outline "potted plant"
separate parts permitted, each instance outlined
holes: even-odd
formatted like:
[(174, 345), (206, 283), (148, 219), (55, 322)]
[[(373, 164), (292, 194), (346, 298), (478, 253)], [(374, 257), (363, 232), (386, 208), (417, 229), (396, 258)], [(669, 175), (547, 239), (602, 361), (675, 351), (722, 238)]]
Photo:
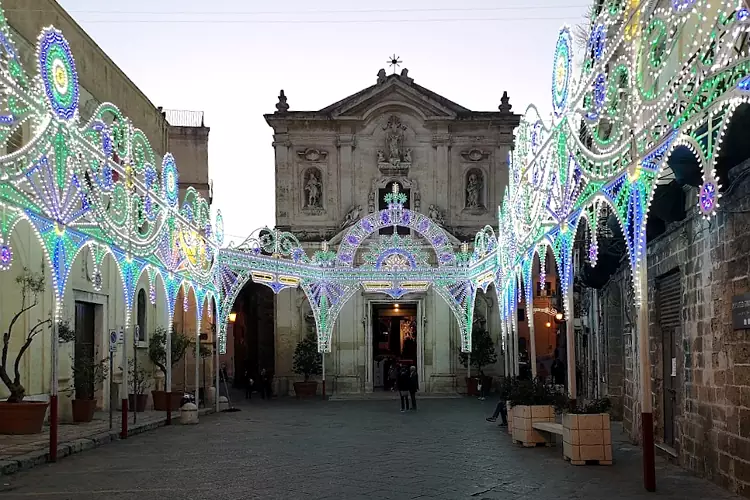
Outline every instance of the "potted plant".
[(139, 365), (136, 370), (134, 361), (131, 357), (128, 362), (129, 367), (128, 378), (129, 387), (133, 392), (129, 393), (129, 401), (128, 399), (129, 408), (136, 412), (145, 412), (148, 400), (148, 394), (145, 393), (150, 388), (151, 374), (146, 369)]
[[(49, 403), (24, 401), (26, 390), (21, 381), (20, 367), (23, 357), (37, 336), (52, 327), (52, 317), (40, 320), (30, 326), (23, 336), (23, 340), (14, 359), (9, 362), (8, 355), (15, 328), (25, 314), (35, 308), (39, 303), (39, 298), (45, 291), (44, 265), (40, 273), (35, 273), (24, 267), (22, 273), (16, 278), (17, 290), (21, 298), (20, 310), (11, 318), (7, 329), (2, 333), (2, 352), (0, 356), (0, 379), (9, 392), (7, 400), (0, 403), (0, 434), (34, 434), (42, 431), (47, 408)], [(58, 332), (61, 343), (69, 341), (74, 337), (67, 323), (60, 321), (58, 325)]]
[(294, 373), (304, 376), (304, 382), (293, 382), (295, 393), (298, 398), (315, 396), (317, 392), (317, 381), (309, 379), (313, 375), (319, 375), (322, 371), (322, 357), (317, 348), (317, 340), (314, 332), (309, 332), (297, 345), (294, 352), (293, 369)]
[(71, 357), (72, 363), (72, 370), (74, 385), (68, 391), (75, 397), (72, 401), (72, 406), (73, 422), (78, 423), (92, 422), (96, 406), (95, 393), (96, 387), (105, 381), (108, 375), (107, 357), (97, 362), (95, 358), (77, 357)]
[(557, 401), (557, 395), (551, 387), (537, 381), (522, 380), (517, 382), (510, 394), (510, 404), (512, 409), (513, 421), (512, 437), (514, 441), (528, 447), (547, 442), (544, 436), (533, 428), (533, 423), (540, 422), (555, 422), (555, 405)]
[(566, 397), (562, 404), (558, 403), (558, 411), (563, 413), (563, 457), (574, 465), (584, 465), (589, 461), (594, 461), (602, 465), (612, 465), (612, 448), (610, 418), (611, 401), (607, 398), (597, 399), (586, 402), (577, 402), (573, 405)]
[[(479, 322), (475, 322), (472, 331), (472, 349), (471, 353), (460, 353), (460, 361), (465, 368), (468, 369), (470, 360), (472, 367), (476, 368), (476, 376), (470, 378), (466, 376), (467, 392), (469, 396), (479, 396), (478, 385), (480, 383), (479, 376), (483, 367), (497, 363), (497, 356), (494, 343), (490, 334)], [(485, 384), (491, 384), (491, 378), (487, 377), (480, 382)], [(488, 386), (484, 388), (488, 391), (490, 387)]]
[[(163, 327), (157, 327), (149, 338), (149, 348), (148, 353), (151, 361), (164, 375), (166, 382), (167, 369), (166, 348), (168, 331)], [(172, 392), (170, 387), (165, 386), (165, 390), (155, 390), (151, 391), (154, 410), (159, 411), (175, 410), (179, 409), (181, 400), (183, 396), (183, 392)], [(191, 339), (181, 332), (176, 332), (173, 327), (171, 338), (171, 362), (172, 368), (177, 365), (184, 356), (191, 343)]]

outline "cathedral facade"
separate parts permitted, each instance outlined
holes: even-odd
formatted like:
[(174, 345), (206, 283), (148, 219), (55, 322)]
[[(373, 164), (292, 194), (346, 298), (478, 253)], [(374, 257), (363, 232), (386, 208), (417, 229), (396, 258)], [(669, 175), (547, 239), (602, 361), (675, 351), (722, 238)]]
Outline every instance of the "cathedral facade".
[[(506, 93), (496, 112), (478, 112), (467, 109), (415, 83), (406, 70), (389, 76), (381, 69), (375, 84), (318, 111), (292, 111), (282, 90), (275, 113), (264, 116), (274, 131), (276, 186), (276, 226), (295, 235), (311, 254), (325, 242), (334, 252), (348, 228), (365, 215), (386, 208), (385, 195), (395, 188), (407, 195), (406, 207), (429, 216), (448, 232), (457, 251), (463, 242), (472, 244), (475, 233), (486, 225), (497, 226), (497, 213), (508, 179), (508, 157), (519, 116), (513, 113)], [(332, 340), (332, 350), (325, 360), (328, 390), (336, 394), (365, 393), (389, 389), (391, 367), (404, 364), (417, 366), (423, 392), (454, 392), (462, 389), (466, 370), (459, 362), (460, 342), (457, 323), (444, 300), (431, 290), (394, 299), (385, 294), (369, 293), (363, 289), (350, 299), (339, 316)], [(302, 290), (285, 290), (275, 297), (273, 338), (275, 375), (281, 395), (291, 388), (294, 345), (315, 325)], [(404, 227), (382, 229), (363, 243), (361, 253), (369, 245), (407, 244), (430, 252), (430, 245)], [(497, 341), (500, 332), (497, 299), (493, 288), (477, 299), (475, 325), (486, 328)], [(355, 264), (364, 262), (365, 255), (356, 255)]]

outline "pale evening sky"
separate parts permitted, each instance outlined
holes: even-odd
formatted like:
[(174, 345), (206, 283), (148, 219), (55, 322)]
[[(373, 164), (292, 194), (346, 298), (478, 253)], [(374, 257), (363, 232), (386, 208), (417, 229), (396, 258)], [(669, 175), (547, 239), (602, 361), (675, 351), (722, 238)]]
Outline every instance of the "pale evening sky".
[(390, 54), (399, 55), (415, 82), (475, 111), (496, 111), (503, 91), (508, 91), (515, 112), (522, 113), (531, 102), (538, 106), (544, 117), (550, 113), (552, 58), (559, 27), (582, 23), (590, 2), (583, 0), (382, 0), (370, 3), (335, 0), (306, 1), (228, 0), (131, 0), (124, 2), (93, 0), (58, 0), (62, 5), (157, 107), (205, 111), (206, 123), (211, 129), (209, 144), (209, 166), (214, 185), (214, 207), (222, 210), (228, 237), (237, 241), (259, 227), (274, 225), (274, 159), (271, 130), (261, 115), (274, 111), (279, 89), (285, 90), (291, 110), (317, 110), (375, 83), (378, 70), (385, 67)]

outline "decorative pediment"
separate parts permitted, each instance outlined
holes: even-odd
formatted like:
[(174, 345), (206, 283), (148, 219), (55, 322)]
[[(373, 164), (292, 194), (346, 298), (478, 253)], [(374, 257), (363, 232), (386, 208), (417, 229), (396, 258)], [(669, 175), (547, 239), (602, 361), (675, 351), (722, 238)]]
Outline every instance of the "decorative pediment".
[(316, 162), (325, 161), (328, 155), (327, 151), (323, 151), (316, 149), (308, 148), (304, 150), (298, 151), (298, 156), (304, 161), (312, 162)]
[(490, 154), (489, 152), (485, 152), (479, 149), (474, 148), (469, 150), (461, 152), (461, 156), (467, 161), (476, 162), (485, 160), (489, 158)]
[(458, 114), (470, 112), (469, 110), (450, 101), (427, 89), (412, 83), (405, 83), (398, 75), (391, 75), (385, 83), (370, 87), (321, 110), (334, 118), (344, 118), (363, 119), (374, 110), (389, 105), (402, 105), (413, 109), (428, 118), (455, 118)]

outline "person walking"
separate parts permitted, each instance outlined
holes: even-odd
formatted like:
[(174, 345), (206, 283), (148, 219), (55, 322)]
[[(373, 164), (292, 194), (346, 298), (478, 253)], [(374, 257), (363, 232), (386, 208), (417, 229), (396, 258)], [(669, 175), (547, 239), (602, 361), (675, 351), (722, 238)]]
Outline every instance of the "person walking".
[[(413, 412), (417, 410), (416, 396), (415, 398), (416, 393), (419, 389), (418, 379), (418, 375), (416, 370), (416, 366), (411, 365), (410, 369), (409, 386), (409, 393), (411, 398), (412, 408)], [(408, 401), (407, 403), (407, 410), (408, 408)]]
[(401, 407), (401, 413), (409, 409), (409, 397), (410, 377), (409, 373), (406, 369), (406, 367), (402, 367), (400, 371), (396, 382), (400, 397)]
[(395, 392), (397, 377), (397, 368), (395, 363), (392, 363), (389, 369), (388, 374), (388, 385), (391, 392)]

